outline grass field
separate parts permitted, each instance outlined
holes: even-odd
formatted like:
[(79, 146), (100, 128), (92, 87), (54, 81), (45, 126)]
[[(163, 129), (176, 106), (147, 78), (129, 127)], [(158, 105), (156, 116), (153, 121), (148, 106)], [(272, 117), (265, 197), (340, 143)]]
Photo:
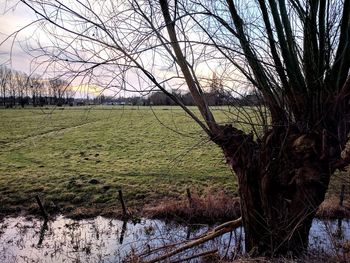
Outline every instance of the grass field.
[[(0, 213), (5, 214), (17, 213), (21, 211), (33, 212), (37, 210), (33, 195), (40, 194), (50, 212), (75, 213), (81, 211), (87, 214), (109, 214), (120, 209), (117, 190), (122, 188), (129, 207), (141, 207), (145, 204), (155, 203), (164, 198), (178, 198), (183, 196), (187, 187), (200, 194), (206, 191), (222, 191), (234, 194), (237, 186), (233, 175), (226, 165), (219, 148), (208, 140), (206, 136), (194, 122), (181, 110), (175, 107), (160, 107), (152, 109), (144, 107), (99, 107), (90, 108), (77, 108), (71, 107), (51, 109), (20, 109), (0, 110)], [(219, 120), (221, 113), (217, 112)]]
[[(98, 106), (94, 107), (38, 108), (0, 110), (0, 215), (27, 213), (38, 213), (38, 208), (33, 196), (38, 195), (44, 200), (45, 206), (50, 213), (62, 213), (69, 216), (117, 215), (121, 213), (117, 190), (122, 189), (129, 208), (140, 210), (144, 206), (153, 207), (163, 200), (185, 199), (186, 187), (201, 196), (227, 194), (229, 198), (237, 192), (237, 184), (235, 178), (225, 163), (221, 150), (207, 138), (206, 134), (178, 107), (147, 107)], [(342, 184), (346, 184), (346, 192), (348, 192), (348, 173), (336, 175), (331, 182), (328, 195), (338, 195)], [(228, 118), (226, 109), (214, 110), (215, 118), (220, 121)]]

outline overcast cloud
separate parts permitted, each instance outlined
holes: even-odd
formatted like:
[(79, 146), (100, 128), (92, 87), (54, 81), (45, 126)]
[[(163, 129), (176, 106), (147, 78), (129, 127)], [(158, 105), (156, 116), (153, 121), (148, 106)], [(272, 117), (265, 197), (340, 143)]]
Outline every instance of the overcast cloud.
[[(0, 8), (1, 12), (0, 19), (0, 44), (0, 63), (3, 64), (5, 63), (8, 67), (28, 73), (29, 73), (31, 69), (30, 64), (31, 58), (23, 49), (26, 45), (26, 41), (32, 36), (36, 26), (33, 26), (23, 29), (25, 27), (36, 20), (35, 14), (30, 10), (24, 6), (21, 2), (15, 1), (0, 0)], [(21, 30), (16, 36), (16, 38), (12, 37), (5, 41), (5, 39), (18, 30)]]

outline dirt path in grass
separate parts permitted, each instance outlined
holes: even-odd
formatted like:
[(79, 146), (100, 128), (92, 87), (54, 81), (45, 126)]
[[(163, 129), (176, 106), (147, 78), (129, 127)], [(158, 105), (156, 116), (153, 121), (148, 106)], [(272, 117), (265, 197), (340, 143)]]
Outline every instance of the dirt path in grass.
[[(39, 134), (29, 135), (27, 136), (15, 141), (11, 141), (0, 144), (4, 150), (6, 146), (7, 147), (11, 147), (11, 149), (15, 149), (16, 145), (17, 147), (21, 146), (27, 142), (31, 140), (33, 140), (37, 138), (41, 138), (47, 136), (56, 135), (60, 132), (68, 131), (74, 129), (82, 127), (91, 124), (99, 122), (104, 120), (94, 120), (96, 121), (91, 121), (67, 127), (62, 127), (56, 128), (52, 130), (47, 131), (38, 133)], [(6, 151), (10, 150), (6, 147)]]

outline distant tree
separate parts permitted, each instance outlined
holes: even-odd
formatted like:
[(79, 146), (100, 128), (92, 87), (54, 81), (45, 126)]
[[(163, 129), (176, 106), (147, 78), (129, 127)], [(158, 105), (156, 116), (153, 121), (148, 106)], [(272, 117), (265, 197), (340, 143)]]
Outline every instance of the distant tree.
[(212, 79), (210, 80), (209, 87), (209, 92), (213, 93), (220, 92), (224, 89), (224, 87), (222, 81), (217, 75), (214, 71)]
[(229, 97), (231, 96), (229, 92), (225, 90), (221, 79), (217, 76), (215, 72), (214, 72), (212, 78), (209, 83), (209, 92), (206, 94), (208, 103), (209, 105), (213, 105), (217, 106), (219, 105), (223, 105), (228, 102)]
[(11, 70), (11, 74), (9, 76), (8, 83), (7, 88), (8, 86), (8, 102), (7, 106), (11, 108), (16, 106), (16, 98), (19, 94), (19, 92), (17, 82), (17, 76), (18, 72), (14, 71)]
[(149, 98), (151, 105), (170, 105), (171, 103), (171, 102), (170, 98), (161, 91), (157, 91), (159, 92), (153, 92), (149, 97)]
[(6, 102), (7, 88), (9, 82), (12, 74), (11, 70), (4, 66), (0, 66), (0, 85), (1, 91), (2, 103), (4, 107), (6, 106)]
[(28, 83), (30, 87), (32, 98), (32, 105), (35, 107), (39, 105), (40, 103), (40, 98), (44, 87), (44, 83), (40, 76), (38, 75), (32, 75), (30, 78), (29, 83)]
[(26, 101), (25, 97), (27, 96), (28, 82), (28, 77), (25, 73), (17, 72), (14, 72), (14, 77), (15, 87), (17, 90), (17, 95), (19, 104), (20, 104), (23, 108), (26, 103)]
[(48, 83), (49, 87), (50, 93), (54, 100), (54, 103), (59, 106), (62, 106), (64, 102), (64, 98), (65, 94), (68, 89), (68, 85), (69, 86), (67, 82), (59, 78), (52, 78), (54, 79), (50, 79)]
[[(66, 104), (68, 104), (72, 106), (73, 105), (75, 92), (70, 85), (67, 85), (65, 92), (65, 96)], [(106, 101), (106, 96), (105, 99)]]
[[(66, 67), (77, 76), (89, 76), (90, 81), (98, 79), (106, 85), (119, 77), (125, 90), (134, 87), (128, 81), (125, 72), (130, 72), (151, 89), (157, 88), (163, 92), (183, 109), (208, 135), (210, 139), (222, 148), (227, 162), (237, 175), (245, 237), (245, 249), (253, 255), (274, 255), (300, 254), (307, 248), (309, 231), (318, 206), (324, 199), (331, 176), (338, 169), (343, 169), (350, 163), (350, 151), (346, 150), (350, 125), (350, 80), (349, 76), (350, 58), (350, 0), (338, 1), (259, 0), (255, 1), (220, 0), (216, 1), (171, 0), (147, 1), (112, 1), (102, 4), (98, 1), (22, 0), (26, 5), (40, 17), (40, 26), (55, 38), (50, 48), (40, 50), (61, 68)], [(206, 100), (199, 65), (220, 65), (226, 72), (227, 80), (245, 87), (247, 82), (261, 94), (265, 106), (259, 112), (254, 109), (245, 112), (255, 136), (242, 130), (237, 121), (223, 126), (217, 122)], [(165, 87), (187, 88), (194, 104), (198, 107), (201, 117), (185, 105), (180, 98), (170, 92)], [(256, 111), (259, 118), (249, 118)], [(264, 123), (262, 132), (255, 132)], [(163, 74), (166, 68), (169, 74)]]
[(181, 101), (184, 105), (191, 106), (195, 105), (193, 99), (193, 98), (190, 92), (187, 92), (181, 96)]

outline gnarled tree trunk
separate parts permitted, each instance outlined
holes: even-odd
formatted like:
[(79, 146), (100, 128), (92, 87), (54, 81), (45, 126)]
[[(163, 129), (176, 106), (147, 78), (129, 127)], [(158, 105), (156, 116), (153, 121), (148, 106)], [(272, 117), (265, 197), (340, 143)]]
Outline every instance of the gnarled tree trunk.
[[(238, 177), (243, 224), (245, 229), (246, 250), (254, 255), (266, 255), (270, 256), (292, 254), (298, 255), (307, 248), (309, 231), (317, 209), (324, 199), (331, 175), (336, 169), (350, 162), (350, 154), (344, 159), (341, 155), (348, 137), (350, 112), (349, 111), (350, 81), (349, 77), (350, 59), (350, 46), (348, 41), (350, 20), (350, 1), (344, 1), (338, 47), (333, 66), (325, 52), (326, 43), (330, 37), (324, 16), (329, 10), (326, 4), (293, 2), (277, 1), (258, 1), (258, 8), (261, 12), (271, 54), (266, 54), (269, 59), (259, 55), (262, 49), (251, 43), (248, 24), (245, 20), (241, 7), (233, 0), (226, 0), (222, 7), (227, 9), (230, 22), (219, 16), (220, 12), (203, 5), (203, 9), (236, 38), (249, 70), (242, 69), (233, 56), (230, 60), (243, 74), (259, 92), (262, 97), (262, 102), (269, 113), (270, 128), (260, 140), (254, 140), (253, 135), (246, 134), (230, 125), (222, 126), (217, 123), (202, 92), (202, 85), (191, 69), (179, 42), (178, 33), (186, 35), (177, 25), (176, 15), (171, 15), (169, 2), (174, 4), (174, 14), (176, 14), (177, 1), (159, 0), (174, 56), (182, 72), (194, 101), (198, 107), (204, 121), (201, 125), (215, 143), (222, 147), (228, 163)], [(226, 53), (217, 45), (221, 38), (214, 39), (211, 31), (208, 27), (204, 32), (220, 53)], [(287, 9), (293, 7), (300, 20), (298, 24), (289, 18)], [(303, 25), (303, 32), (293, 31), (293, 26), (299, 25)], [(298, 45), (302, 34), (304, 42), (303, 48)], [(273, 61), (273, 74), (269, 65)], [(299, 56), (302, 49), (304, 56)]]
[(323, 133), (300, 134), (296, 128), (274, 128), (265, 135), (261, 142), (255, 142), (251, 135), (245, 135), (231, 126), (226, 126), (223, 133), (222, 140), (217, 142), (222, 146), (228, 163), (236, 173), (239, 183), (239, 193), (241, 200), (241, 209), (245, 234), (245, 240), (246, 250), (253, 255), (262, 255), (271, 256), (292, 254), (296, 255), (308, 248), (308, 237), (312, 222), (318, 207), (324, 199), (329, 184), (330, 176), (334, 170), (328, 161), (324, 159), (322, 141)]

